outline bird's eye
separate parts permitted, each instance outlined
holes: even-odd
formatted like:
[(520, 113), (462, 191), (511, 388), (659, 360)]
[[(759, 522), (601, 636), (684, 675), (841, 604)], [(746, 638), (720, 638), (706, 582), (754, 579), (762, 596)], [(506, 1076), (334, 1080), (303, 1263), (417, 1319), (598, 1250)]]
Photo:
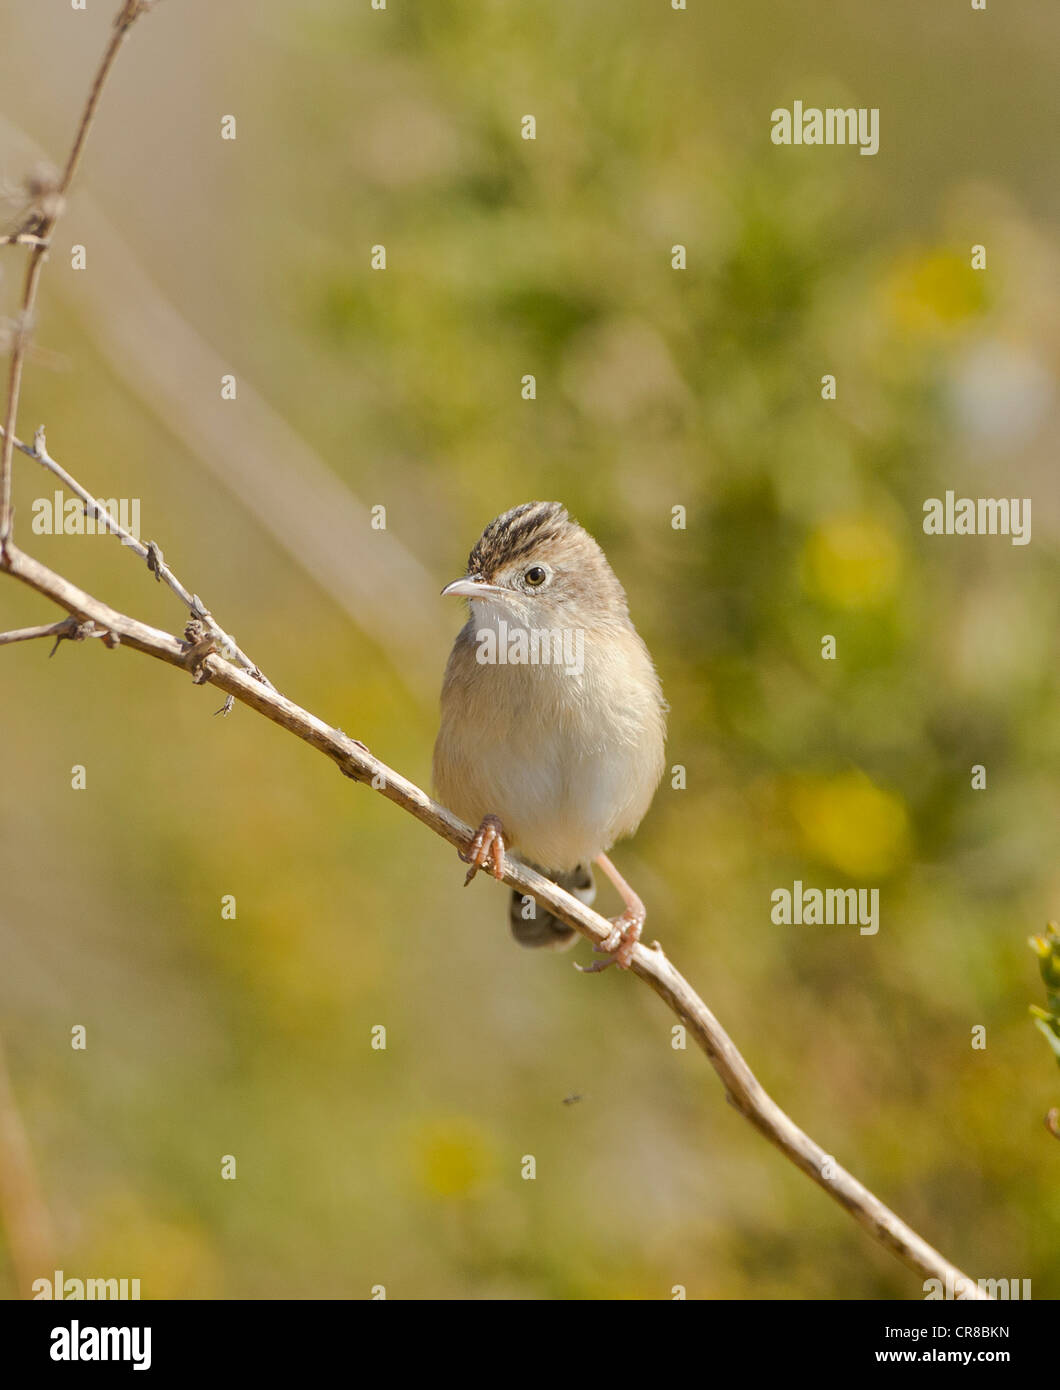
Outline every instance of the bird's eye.
[(547, 576), (546, 570), (539, 564), (528, 569), (525, 573), (524, 578), (526, 583), (532, 587), (538, 587), (543, 584)]

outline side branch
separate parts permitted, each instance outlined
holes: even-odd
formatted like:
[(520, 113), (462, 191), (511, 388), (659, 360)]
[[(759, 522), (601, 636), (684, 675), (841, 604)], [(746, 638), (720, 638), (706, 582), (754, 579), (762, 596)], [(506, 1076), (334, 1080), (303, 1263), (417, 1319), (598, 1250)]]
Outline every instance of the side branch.
[[(45, 432), (42, 426), (36, 433), (33, 446), (29, 446), (15, 435), (12, 440), (14, 448), (41, 465), (59, 479), (69, 491), (81, 501), (85, 508), (131, 551), (146, 562), (148, 568), (158, 582), (164, 582), (189, 610), (193, 618), (199, 620), (222, 654), (242, 667), (257, 679), (271, 686), (266, 676), (217, 622), (198, 596), (187, 589), (166, 561), (160, 547), (153, 541), (144, 544), (50, 455), (47, 448)], [(6, 434), (0, 426), (0, 435)]]
[(29, 220), (6, 242), (31, 246), (11, 354), (3, 438), (0, 442), (0, 552), (11, 535), (12, 519), (11, 494), (13, 441), (21, 392), (23, 372), (39, 284), (54, 228), (64, 208), (66, 197), (76, 171), (109, 73), (133, 23), (148, 8), (152, 0), (124, 0), (114, 22), (113, 31), (97, 72), (62, 175), (58, 180), (42, 180)]
[(92, 623), (83, 623), (71, 616), (51, 624), (0, 632), (0, 645), (4, 645), (52, 636), (57, 639), (52, 651), (52, 655), (62, 639), (80, 640), (92, 636), (107, 637), (105, 630), (95, 628)]
[[(362, 745), (217, 655), (208, 637), (188, 643), (116, 611), (9, 544), (0, 555), (0, 573), (4, 571), (61, 606), (81, 623), (91, 623), (110, 634), (110, 645), (123, 644), (190, 673), (197, 683), (209, 682), (331, 758), (347, 777), (372, 786), (458, 849), (467, 849), (473, 832), (419, 788), (376, 758)], [(735, 1109), (853, 1216), (878, 1241), (924, 1278), (939, 1278), (966, 1297), (984, 1299), (988, 1296), (897, 1216), (795, 1124), (768, 1095), (714, 1015), (659, 947), (635, 946), (631, 967), (685, 1024), (719, 1076)], [(610, 935), (610, 923), (555, 884), (508, 857), (502, 881), (535, 900), (597, 945)]]

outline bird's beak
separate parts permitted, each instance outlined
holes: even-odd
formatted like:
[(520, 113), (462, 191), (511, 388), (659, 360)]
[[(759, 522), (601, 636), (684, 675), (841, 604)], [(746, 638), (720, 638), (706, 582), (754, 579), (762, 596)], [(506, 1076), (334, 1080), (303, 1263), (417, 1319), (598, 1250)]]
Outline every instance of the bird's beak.
[(449, 583), (441, 592), (441, 596), (455, 596), (470, 599), (487, 599), (503, 595), (505, 591), (500, 587), (486, 583), (480, 576), (468, 576)]

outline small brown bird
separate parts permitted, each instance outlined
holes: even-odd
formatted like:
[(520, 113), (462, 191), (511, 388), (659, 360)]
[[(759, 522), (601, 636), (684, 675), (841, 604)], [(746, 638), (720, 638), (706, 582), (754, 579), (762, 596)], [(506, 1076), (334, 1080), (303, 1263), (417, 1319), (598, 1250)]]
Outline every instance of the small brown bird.
[[(590, 904), (596, 894), (590, 864), (597, 863), (618, 889), (625, 906), (603, 948), (613, 962), (627, 969), (646, 916), (644, 906), (605, 853), (617, 839), (634, 833), (647, 810), (663, 772), (666, 706), (652, 661), (629, 617), (625, 593), (596, 541), (555, 502), (529, 502), (491, 521), (471, 552), (466, 576), (448, 585), (441, 593), (470, 599), (470, 617), (456, 639), (445, 674), (441, 697), (441, 724), (434, 751), (434, 783), (441, 801), (478, 830), (466, 859), (468, 883), (480, 867), (501, 878), (505, 850)], [(523, 946), (565, 948), (577, 934), (544, 908), (513, 891), (509, 915), (514, 938)]]

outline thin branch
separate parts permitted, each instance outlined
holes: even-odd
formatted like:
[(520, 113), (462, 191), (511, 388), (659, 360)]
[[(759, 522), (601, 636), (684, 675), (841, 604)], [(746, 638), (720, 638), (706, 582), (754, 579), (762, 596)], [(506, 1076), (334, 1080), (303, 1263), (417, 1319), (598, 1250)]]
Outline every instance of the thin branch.
[(11, 355), (3, 439), (0, 445), (0, 552), (10, 537), (12, 524), (11, 494), (12, 472), (12, 450), (21, 390), (23, 371), (38, 288), (53, 230), (64, 208), (67, 194), (78, 167), (103, 89), (118, 53), (136, 19), (149, 7), (148, 0), (124, 0), (114, 22), (113, 31), (92, 85), (62, 176), (53, 186), (41, 189), (37, 207), (30, 224), (21, 228), (15, 239), (29, 234), (32, 247), (27, 268)]
[(77, 627), (77, 619), (67, 618), (53, 624), (19, 629), (0, 633), (0, 645), (4, 645), (62, 634), (70, 631), (71, 625)]
[[(462, 852), (468, 848), (473, 832), (419, 788), (376, 758), (362, 745), (213, 653), (209, 638), (182, 642), (107, 606), (10, 544), (0, 559), (0, 569), (50, 599), (79, 619), (103, 628), (122, 644), (191, 673), (196, 683), (209, 682), (331, 758), (348, 778), (371, 786)], [(631, 967), (685, 1024), (719, 1076), (731, 1103), (751, 1124), (853, 1216), (880, 1243), (925, 1278), (939, 1278), (974, 1299), (988, 1296), (897, 1216), (795, 1124), (768, 1094), (713, 1014), (658, 946), (636, 945)], [(610, 934), (610, 923), (555, 884), (511, 858), (505, 858), (503, 882), (534, 899), (597, 946)]]
[(108, 635), (105, 629), (97, 629), (91, 622), (85, 623), (71, 616), (52, 624), (0, 632), (0, 645), (4, 645), (53, 636), (57, 639), (50, 655), (53, 655), (61, 640), (83, 640), (90, 637), (104, 637)]
[(28, 328), (46, 252), (47, 238), (42, 236), (42, 243), (33, 249), (26, 277), (19, 319), (14, 332), (9, 370), (7, 406), (3, 440), (0, 446), (0, 551), (10, 534), (12, 518), (11, 505), (12, 444), (11, 439), (16, 422), (24, 362), (28, 345)]
[(0, 1209), (19, 1295), (26, 1298), (31, 1297), (33, 1280), (54, 1270), (54, 1240), (50, 1215), (37, 1178), (29, 1142), (16, 1102), (0, 1039)]
[(124, 0), (113, 23), (113, 33), (93, 82), (64, 170), (59, 190), (62, 197), (68, 192), (79, 165), (86, 141), (93, 122), (104, 87), (118, 53), (136, 19), (152, 7), (152, 0)]
[(238, 664), (256, 679), (273, 688), (271, 683), (256, 664), (245, 654), (232, 637), (216, 621), (197, 595), (188, 590), (165, 561), (161, 548), (153, 541), (144, 544), (54, 459), (49, 455), (43, 426), (36, 433), (33, 447), (29, 446), (16, 436), (12, 441), (15, 448), (44, 467), (60, 480), (123, 544), (146, 562), (148, 568), (158, 581), (166, 584), (189, 610), (192, 617), (203, 623), (222, 655)]

